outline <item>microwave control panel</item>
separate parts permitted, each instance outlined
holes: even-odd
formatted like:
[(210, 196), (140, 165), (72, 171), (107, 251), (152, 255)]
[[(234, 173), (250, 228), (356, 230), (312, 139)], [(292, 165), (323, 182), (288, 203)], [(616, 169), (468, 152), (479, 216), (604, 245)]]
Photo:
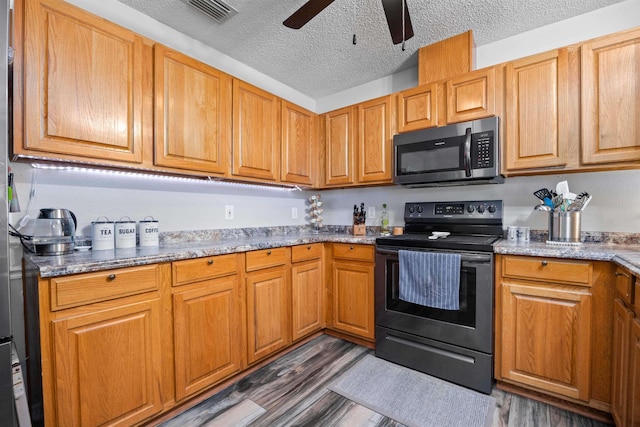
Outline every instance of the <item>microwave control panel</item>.
[(472, 158), (472, 169), (492, 168), (494, 165), (494, 135), (493, 130), (472, 135), (472, 150), (471, 154)]

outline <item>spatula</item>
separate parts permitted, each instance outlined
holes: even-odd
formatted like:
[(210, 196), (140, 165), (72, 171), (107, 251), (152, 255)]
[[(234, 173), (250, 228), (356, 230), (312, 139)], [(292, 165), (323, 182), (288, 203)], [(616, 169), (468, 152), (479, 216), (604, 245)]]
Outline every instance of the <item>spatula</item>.
[(548, 189), (544, 188), (543, 188), (534, 192), (533, 194), (542, 201), (544, 201), (545, 198), (552, 199), (553, 197), (551, 193)]

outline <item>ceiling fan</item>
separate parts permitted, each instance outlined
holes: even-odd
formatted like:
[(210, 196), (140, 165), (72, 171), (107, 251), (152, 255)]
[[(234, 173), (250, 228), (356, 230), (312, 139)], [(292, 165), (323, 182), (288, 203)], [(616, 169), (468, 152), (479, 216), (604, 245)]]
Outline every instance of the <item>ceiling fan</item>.
[[(406, 0), (381, 0), (385, 13), (393, 44), (397, 44), (402, 43), (414, 36), (413, 30), (407, 6), (406, 5)], [(288, 27), (294, 29), (299, 29), (335, 1), (333, 0), (309, 0), (282, 23)], [(403, 18), (403, 8), (404, 10), (404, 21)], [(403, 33), (403, 26), (404, 28), (404, 36)]]

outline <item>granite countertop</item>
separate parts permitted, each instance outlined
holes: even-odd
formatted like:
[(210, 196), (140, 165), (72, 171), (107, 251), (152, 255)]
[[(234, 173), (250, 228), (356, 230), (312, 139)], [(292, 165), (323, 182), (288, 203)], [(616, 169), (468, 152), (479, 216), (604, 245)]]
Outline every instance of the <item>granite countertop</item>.
[(636, 244), (587, 243), (583, 243), (576, 246), (566, 246), (551, 244), (540, 241), (532, 241), (528, 243), (513, 243), (506, 240), (502, 240), (494, 246), (494, 253), (501, 254), (521, 255), (576, 259), (593, 260), (612, 261), (628, 269), (640, 277), (640, 245)]
[(271, 248), (321, 242), (330, 242), (364, 244), (375, 244), (376, 235), (356, 236), (343, 233), (299, 233), (270, 236), (219, 238), (214, 239), (164, 243), (156, 247), (139, 247), (128, 249), (75, 251), (73, 254), (56, 256), (40, 256), (25, 253), (25, 257), (37, 266), (40, 274), (43, 278), (121, 268), (156, 263), (168, 262), (187, 259)]
[[(175, 261), (179, 260), (279, 247), (322, 242), (330, 242), (364, 244), (374, 244), (378, 234), (368, 234), (364, 236), (356, 236), (343, 232), (325, 232), (321, 233), (301, 232), (265, 236), (263, 235), (209, 236), (205, 239), (199, 238), (180, 240), (168, 239), (157, 247), (141, 247), (126, 249), (95, 251), (76, 251), (72, 254), (60, 256), (38, 256), (25, 253), (25, 257), (35, 264), (43, 278), (149, 264)], [(592, 260), (613, 261), (640, 276), (640, 244), (583, 243), (577, 246), (567, 246), (551, 245), (541, 241), (532, 241), (528, 243), (513, 243), (503, 239), (494, 246), (494, 253), (501, 254), (554, 257), (559, 258)]]

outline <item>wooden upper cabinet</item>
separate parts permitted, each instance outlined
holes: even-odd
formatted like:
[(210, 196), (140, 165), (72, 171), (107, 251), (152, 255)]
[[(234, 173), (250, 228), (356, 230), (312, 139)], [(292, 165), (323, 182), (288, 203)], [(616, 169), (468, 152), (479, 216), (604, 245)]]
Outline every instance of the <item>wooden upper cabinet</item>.
[(496, 67), (491, 67), (466, 73), (455, 78), (447, 80), (446, 84), (447, 98), (447, 123), (454, 123), (488, 117), (496, 114)]
[(358, 104), (358, 145), (357, 149), (358, 163), (358, 183), (379, 182), (391, 182), (392, 176), (392, 140), (395, 128), (395, 122), (394, 107), (391, 96), (386, 96)]
[(315, 184), (318, 165), (317, 157), (318, 151), (318, 119), (316, 114), (289, 102), (282, 100), (282, 137), (281, 160), (281, 181), (310, 186)]
[(233, 162), (232, 175), (271, 181), (278, 181), (280, 174), (279, 170), (281, 134), (280, 121), (281, 100), (274, 95), (240, 80), (233, 78)]
[(437, 84), (426, 84), (400, 92), (397, 96), (397, 128), (398, 132), (405, 132), (437, 126), (438, 114), (438, 95)]
[(35, 155), (49, 157), (79, 159), (85, 158), (142, 163), (142, 148), (144, 141), (151, 141), (152, 111), (142, 105), (151, 101), (151, 43), (138, 35), (59, 0), (16, 1), (15, 12), (18, 38), (16, 43), (15, 106), (15, 140), (14, 155)]
[(589, 164), (628, 162), (638, 162), (640, 158), (640, 28), (600, 38), (582, 45), (581, 51), (582, 81), (582, 163)]
[(473, 69), (473, 51), (474, 43), (472, 30), (465, 32), (421, 48), (418, 51), (418, 82), (420, 86), (457, 75), (469, 72)]
[(325, 185), (346, 185), (355, 183), (355, 140), (357, 113), (357, 109), (351, 106), (339, 109), (325, 114), (324, 118), (325, 122)]
[(506, 64), (506, 95), (504, 124), (506, 169), (511, 170), (562, 166), (567, 163), (569, 130), (570, 126), (577, 126), (577, 122), (570, 122), (568, 114), (568, 92), (569, 78), (567, 49), (560, 49), (510, 62)]
[(156, 165), (211, 173), (221, 175), (227, 175), (229, 171), (232, 127), (232, 80), (231, 76), (157, 43), (155, 47), (155, 91), (155, 134), (154, 161)]

